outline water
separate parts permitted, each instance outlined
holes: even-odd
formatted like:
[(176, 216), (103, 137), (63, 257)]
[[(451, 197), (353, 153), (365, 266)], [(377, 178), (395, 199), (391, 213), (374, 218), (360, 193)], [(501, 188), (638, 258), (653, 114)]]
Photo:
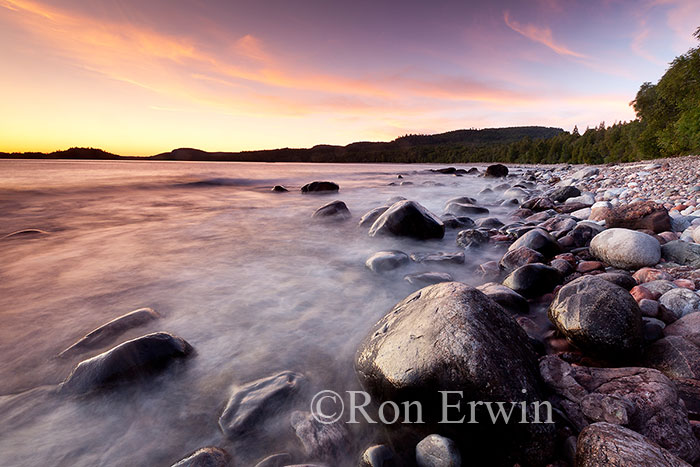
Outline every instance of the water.
[[(496, 183), (472, 176), (457, 177), (431, 173), (422, 165), (344, 165), (123, 161), (0, 161), (0, 236), (20, 229), (37, 228), (50, 233), (0, 239), (0, 466), (169, 465), (205, 444), (225, 447), (245, 466), (267, 455), (286, 450), (301, 456), (286, 414), (280, 414), (243, 440), (227, 441), (216, 424), (232, 387), (284, 370), (302, 371), (309, 379), (305, 393), (291, 404), (295, 409), (308, 410), (308, 395), (326, 387), (342, 391), (359, 389), (353, 371), (354, 352), (369, 329), (392, 305), (416, 289), (401, 279), (405, 273), (432, 270), (447, 271), (457, 280), (478, 285), (482, 280), (473, 270), (479, 263), (499, 256), (494, 250), (468, 255), (466, 264), (441, 267), (410, 266), (397, 275), (376, 276), (364, 267), (364, 260), (378, 250), (429, 251), (458, 251), (453, 230), (443, 240), (422, 242), (392, 238), (372, 238), (356, 223), (361, 215), (396, 195), (413, 199), (439, 215), (447, 198), (473, 195)], [(116, 343), (154, 331), (167, 331), (185, 338), (197, 351), (193, 358), (177, 363), (146, 382), (137, 382), (80, 398), (59, 396), (52, 391), (78, 362), (107, 348), (61, 360), (54, 357), (89, 331), (127, 312), (148, 305), (164, 317), (122, 335)], [(336, 198), (346, 202), (354, 218), (338, 225), (311, 222), (314, 209)], [(301, 195), (298, 187), (315, 179), (339, 182), (342, 191), (332, 195)], [(376, 435), (371, 427), (354, 427), (358, 450)], [(414, 185), (387, 186), (400, 174)], [(290, 187), (291, 193), (270, 193), (275, 183)], [(506, 208), (492, 207), (492, 215), (503, 216)], [(348, 453), (348, 464), (353, 465), (358, 451)]]

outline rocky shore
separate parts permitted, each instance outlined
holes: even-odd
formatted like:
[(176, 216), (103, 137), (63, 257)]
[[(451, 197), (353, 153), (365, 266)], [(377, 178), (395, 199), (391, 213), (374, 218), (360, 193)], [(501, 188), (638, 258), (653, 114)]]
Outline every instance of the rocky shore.
[[(446, 177), (483, 177), (490, 185), (475, 197), (462, 196), (444, 200), (444, 212), (432, 212), (416, 201), (397, 196), (359, 217), (343, 200), (321, 200), (308, 221), (324, 226), (345, 226), (352, 234), (389, 239), (406, 237), (422, 243), (443, 241), (444, 250), (416, 252), (380, 248), (365, 260), (366, 274), (410, 284), (414, 290), (372, 326), (358, 346), (354, 364), (359, 385), (373, 398), (367, 409), (374, 416), (382, 403), (419, 402), (424, 420), (419, 424), (381, 424), (362, 428), (372, 433), (371, 442), (343, 420), (322, 424), (308, 412), (310, 397), (321, 388), (312, 388), (309, 375), (287, 370), (232, 387), (228, 397), (222, 397), (218, 427), (220, 444), (173, 455), (177, 466), (242, 466), (227, 442), (253, 436), (261, 422), (285, 424), (295, 436), (295, 448), (270, 446), (269, 456), (258, 461), (256, 466), (445, 466), (474, 465), (573, 466), (700, 465), (700, 156), (608, 166), (507, 167), (499, 163), (482, 169), (437, 168), (428, 172), (437, 184)], [(168, 366), (185, 364), (198, 350), (181, 337), (160, 331), (113, 345), (126, 330), (159, 323), (159, 312), (145, 307), (103, 324), (57, 356), (67, 358), (106, 348), (101, 354), (80, 361), (54, 393), (79, 400), (89, 393), (117, 390), (124, 382), (145, 381)], [(470, 401), (518, 405), (518, 419), (494, 422), (490, 405), (473, 406), (475, 423), (444, 423), (440, 391), (459, 393), (464, 407)], [(343, 196), (338, 183), (315, 181), (301, 187), (302, 196)], [(453, 273), (472, 267), (478, 287), (453, 281)], [(388, 184), (397, 188), (412, 183), (410, 174), (395, 174)], [(499, 252), (500, 260), (473, 264), (483, 251)], [(269, 196), (292, 196), (288, 187), (275, 186)]]

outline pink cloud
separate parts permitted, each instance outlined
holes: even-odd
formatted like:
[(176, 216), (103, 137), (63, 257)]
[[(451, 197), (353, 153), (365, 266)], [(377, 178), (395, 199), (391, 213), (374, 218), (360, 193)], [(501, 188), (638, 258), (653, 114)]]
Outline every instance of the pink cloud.
[(560, 55), (569, 56), (577, 58), (586, 58), (586, 55), (574, 51), (556, 42), (553, 37), (551, 29), (547, 27), (542, 27), (531, 24), (522, 24), (514, 20), (510, 17), (510, 13), (506, 10), (504, 13), (504, 22), (514, 31), (533, 41), (544, 45), (555, 52)]

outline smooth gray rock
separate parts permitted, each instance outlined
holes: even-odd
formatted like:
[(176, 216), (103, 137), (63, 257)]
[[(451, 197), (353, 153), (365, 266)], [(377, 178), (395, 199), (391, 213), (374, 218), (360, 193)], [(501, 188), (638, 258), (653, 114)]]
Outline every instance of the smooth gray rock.
[(659, 303), (664, 306), (678, 318), (681, 318), (688, 314), (698, 312), (700, 311), (700, 297), (694, 292), (688, 289), (682, 288), (674, 288), (664, 293), (659, 299)]
[(612, 266), (623, 269), (637, 269), (647, 266), (655, 266), (661, 258), (661, 248), (659, 242), (653, 237), (644, 233), (626, 229), (614, 228), (605, 230), (593, 238), (590, 245), (590, 252), (598, 259)]
[(510, 245), (508, 251), (512, 251), (522, 247), (526, 247), (536, 251), (547, 257), (552, 257), (561, 252), (561, 248), (554, 237), (543, 229), (537, 228), (527, 232)]
[(60, 391), (80, 394), (111, 385), (139, 376), (147, 376), (174, 360), (185, 357), (191, 353), (193, 349), (184, 339), (164, 332), (160, 332), (139, 337), (125, 342), (103, 353), (79, 363), (68, 377), (59, 386)]
[(171, 466), (174, 467), (228, 467), (232, 465), (232, 456), (225, 450), (217, 447), (211, 446), (200, 449)]
[(461, 467), (462, 463), (461, 455), (458, 448), (451, 439), (435, 434), (431, 434), (418, 443), (416, 447), (416, 462), (419, 467)]
[(305, 380), (304, 375), (290, 371), (285, 371), (278, 374), (251, 382), (234, 389), (218, 422), (221, 429), (229, 438), (233, 438), (260, 424), (267, 415), (279, 410), (299, 389)]
[(610, 282), (591, 276), (584, 276), (567, 284), (559, 290), (549, 308), (548, 313), (549, 319), (568, 341), (585, 352), (611, 360), (630, 358), (639, 354), (643, 340), (643, 328), (640, 309), (632, 296), (624, 289)]
[(463, 251), (453, 253), (441, 252), (428, 252), (430, 253), (420, 252), (414, 253), (410, 255), (410, 259), (417, 263), (443, 263), (464, 264), (465, 260), (465, 255)]
[(120, 316), (97, 328), (92, 331), (63, 351), (57, 356), (62, 357), (79, 353), (104, 346), (112, 342), (121, 334), (126, 331), (143, 325), (153, 320), (157, 319), (161, 316), (151, 308), (141, 308)]
[(651, 292), (656, 294), (663, 295), (669, 291), (679, 287), (669, 280), (658, 279), (641, 284), (640, 285)]
[(381, 273), (393, 270), (410, 263), (410, 258), (406, 253), (396, 250), (388, 250), (386, 251), (381, 251), (374, 254), (366, 260), (365, 264), (367, 268), (376, 273)]
[(445, 228), (455, 229), (459, 228), (464, 229), (470, 229), (476, 226), (475, 222), (469, 217), (465, 216), (457, 216), (448, 213), (441, 216), (441, 219), (445, 226)]
[(372, 225), (376, 220), (379, 216), (389, 209), (389, 206), (381, 206), (373, 209), (364, 214), (360, 220), (359, 225), (363, 227), (368, 227)]
[(477, 206), (471, 204), (461, 203), (456, 203), (454, 202), (447, 205), (445, 209), (445, 214), (452, 214), (456, 216), (487, 216), (490, 212), (488, 208)]
[(444, 225), (440, 219), (432, 213), (416, 202), (405, 200), (393, 204), (387, 211), (380, 215), (369, 230), (369, 235), (372, 237), (382, 234), (389, 234), (397, 236), (405, 236), (420, 239), (443, 238), (445, 229)]
[(425, 272), (421, 273), (411, 274), (404, 276), (404, 280), (413, 285), (421, 286), (422, 287), (439, 283), (444, 282), (450, 282), (454, 280), (450, 274), (441, 272)]
[(351, 214), (345, 203), (336, 199), (319, 208), (313, 213), (312, 218), (326, 220), (345, 220), (350, 218)]
[[(687, 265), (696, 268), (700, 268), (700, 245), (695, 243), (691, 243), (679, 240), (675, 240), (667, 243), (661, 246), (662, 255), (665, 260), (682, 265)], [(696, 228), (696, 230), (700, 230), (700, 228)]]

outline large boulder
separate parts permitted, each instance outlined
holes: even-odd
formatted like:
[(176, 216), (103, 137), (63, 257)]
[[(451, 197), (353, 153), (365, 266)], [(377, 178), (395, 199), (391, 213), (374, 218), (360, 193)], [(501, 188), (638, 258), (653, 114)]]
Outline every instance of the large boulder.
[(562, 409), (575, 428), (580, 430), (591, 424), (602, 422), (625, 426), (655, 442), (675, 455), (692, 462), (700, 457), (700, 445), (693, 434), (686, 408), (673, 382), (657, 370), (637, 367), (617, 368), (600, 368), (571, 365), (553, 354), (540, 359), (540, 368), (543, 378), (555, 395), (553, 399)]
[(183, 459), (172, 465), (172, 467), (228, 467), (232, 465), (232, 457), (226, 450), (213, 446), (202, 448), (187, 456)]
[(97, 328), (92, 331), (60, 353), (59, 357), (77, 354), (91, 349), (95, 349), (106, 345), (112, 342), (121, 334), (130, 329), (141, 326), (153, 320), (157, 319), (161, 316), (151, 308), (141, 308), (120, 316)]
[(547, 257), (553, 257), (561, 251), (561, 248), (554, 237), (543, 229), (538, 228), (529, 231), (516, 240), (509, 248), (508, 251), (512, 251), (522, 247), (526, 247), (536, 251)]
[(351, 213), (344, 202), (337, 200), (329, 203), (319, 208), (313, 213), (312, 218), (323, 220), (345, 220), (351, 218)]
[(662, 205), (649, 201), (639, 201), (607, 210), (603, 217), (608, 228), (623, 228), (637, 230), (647, 230), (659, 233), (671, 230), (671, 220), (667, 210)]
[(690, 467), (690, 465), (671, 453), (636, 432), (621, 426), (608, 423), (602, 422), (590, 425), (582, 431), (577, 440), (576, 453), (576, 467), (596, 467), (605, 466), (628, 467), (648, 466), (661, 467)]
[(637, 269), (647, 266), (652, 266), (658, 263), (661, 257), (661, 248), (658, 240), (647, 234), (628, 229), (612, 228), (604, 231), (594, 237), (590, 245), (590, 252), (598, 259), (618, 268), (625, 269)]
[[(489, 421), (478, 425), (438, 423), (442, 416), (442, 401), (440, 391), (463, 391), (462, 407), (468, 401), (543, 401), (534, 353), (522, 328), (497, 304), (481, 292), (463, 283), (450, 282), (430, 286), (413, 293), (400, 302), (371, 329), (358, 349), (355, 366), (361, 384), (373, 397), (373, 401), (419, 401), (423, 408), (423, 415), (428, 428), (433, 428), (435, 433), (450, 437), (457, 442), (478, 446), (484, 443), (483, 451), (469, 453), (472, 459), (483, 460), (495, 455), (531, 463), (541, 463), (551, 455), (553, 424), (494, 424)], [(477, 419), (485, 414), (477, 407)], [(528, 414), (535, 409), (528, 403)]]
[(693, 313), (700, 312), (700, 297), (693, 291), (683, 288), (673, 288), (664, 293), (659, 299), (659, 303), (664, 306), (675, 315), (676, 318), (680, 318), (688, 314)]
[(679, 240), (675, 240), (667, 243), (661, 247), (662, 257), (667, 261), (683, 265), (687, 265), (696, 268), (700, 268), (700, 245)]
[(303, 185), (300, 192), (305, 193), (309, 193), (332, 192), (337, 192), (339, 189), (339, 185), (333, 182), (327, 181), (316, 181)]
[(485, 177), (493, 177), (497, 178), (506, 177), (509, 172), (508, 168), (502, 164), (495, 164), (488, 166), (485, 172)]
[(507, 276), (502, 284), (526, 298), (536, 298), (553, 291), (556, 286), (562, 283), (563, 277), (558, 269), (539, 263), (532, 263), (519, 267)]
[(561, 288), (556, 295), (548, 310), (549, 319), (568, 341), (585, 352), (611, 360), (635, 356), (639, 354), (643, 340), (643, 326), (639, 307), (633, 297), (625, 289), (605, 280), (599, 279), (594, 276), (584, 276), (573, 281)]
[(59, 386), (60, 391), (80, 394), (121, 382), (135, 377), (146, 376), (163, 367), (175, 359), (185, 357), (191, 353), (193, 349), (184, 339), (164, 332), (158, 332), (127, 341), (103, 353), (79, 363), (68, 377)]
[(274, 413), (280, 410), (284, 405), (299, 389), (305, 378), (302, 374), (289, 371), (285, 371), (276, 375), (254, 381), (234, 389), (218, 422), (221, 429), (229, 438), (233, 438), (257, 426), (259, 427), (267, 414)]
[(405, 200), (393, 204), (387, 211), (380, 215), (369, 230), (369, 235), (373, 237), (377, 235), (386, 234), (411, 237), (419, 239), (443, 238), (445, 229), (444, 225), (440, 219), (421, 205), (413, 201)]

